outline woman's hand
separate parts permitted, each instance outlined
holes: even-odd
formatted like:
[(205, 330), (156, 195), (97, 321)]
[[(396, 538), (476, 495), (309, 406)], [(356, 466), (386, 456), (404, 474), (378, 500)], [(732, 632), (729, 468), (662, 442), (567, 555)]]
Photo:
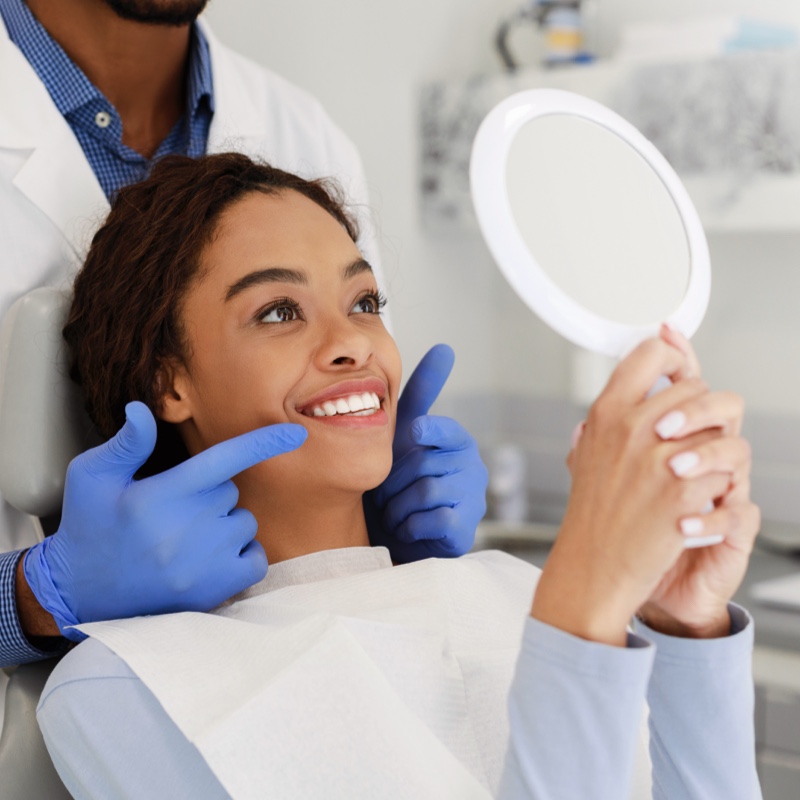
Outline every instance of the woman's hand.
[[(724, 394), (714, 410), (703, 397), (687, 408), (677, 410), (685, 415), (686, 424), (667, 438), (677, 442), (700, 430), (716, 431), (718, 435), (696, 448), (688, 448), (673, 459), (670, 465), (678, 477), (688, 480), (716, 472), (727, 473), (730, 477), (730, 489), (720, 498), (716, 498), (713, 512), (680, 521), (683, 527), (696, 531), (699, 536), (718, 533), (724, 536), (722, 544), (685, 551), (663, 578), (639, 613), (651, 627), (664, 633), (689, 637), (727, 636), (730, 625), (727, 603), (741, 584), (760, 525), (760, 510), (750, 499), (751, 450), (748, 442), (740, 437), (744, 407), (741, 398), (733, 394)], [(692, 347), (686, 339), (676, 332), (665, 329), (661, 332), (664, 340), (679, 348), (697, 363)]]
[(731, 625), (726, 605), (742, 582), (760, 525), (760, 511), (750, 498), (751, 451), (748, 442), (740, 437), (743, 409), (741, 397), (725, 393), (714, 410), (705, 396), (678, 410), (687, 420), (685, 426), (670, 437), (674, 442), (682, 442), (696, 430), (718, 431), (696, 447), (688, 447), (671, 460), (670, 466), (679, 478), (688, 481), (716, 473), (729, 476), (729, 489), (720, 497), (715, 498), (713, 510), (706, 514), (681, 520), (681, 526), (701, 536), (718, 533), (724, 536), (723, 542), (715, 546), (686, 550), (658, 584), (639, 614), (651, 627), (664, 633), (690, 637), (726, 636)]
[[(591, 410), (583, 432), (567, 461), (575, 480), (564, 522), (537, 590), (532, 615), (581, 637), (623, 645), (626, 625), (633, 613), (652, 598), (645, 610), (656, 626), (688, 625), (699, 631), (720, 624), (726, 603), (741, 578), (752, 541), (753, 511), (746, 496), (750, 451), (738, 435), (741, 422), (741, 403), (731, 394), (711, 394), (697, 375), (698, 363), (687, 341), (666, 330), (661, 339), (645, 342), (621, 363)], [(724, 559), (709, 553), (717, 548), (684, 552), (684, 537), (697, 528), (701, 518), (705, 535), (719, 531), (731, 540), (724, 545), (738, 554)], [(650, 398), (647, 393), (662, 373), (673, 379), (673, 385)], [(699, 461), (691, 466), (692, 458), (675, 459), (685, 453), (696, 453)], [(700, 513), (713, 500), (716, 509), (705, 517)], [(712, 560), (726, 563), (711, 571), (708, 565)], [(742, 520), (737, 534), (735, 520)]]

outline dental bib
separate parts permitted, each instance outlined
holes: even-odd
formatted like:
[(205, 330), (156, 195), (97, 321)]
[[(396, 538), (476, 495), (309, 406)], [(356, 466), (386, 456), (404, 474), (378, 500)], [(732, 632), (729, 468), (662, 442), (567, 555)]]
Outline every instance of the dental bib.
[[(500, 552), (482, 552), (451, 560), (430, 560), (394, 567), (385, 548), (350, 548), (321, 552), (270, 566), (267, 578), (212, 614), (186, 613), (87, 624), (79, 627), (118, 654), (145, 684), (188, 740), (198, 749), (227, 792), (237, 800), (263, 797), (392, 798), (490, 800), (499, 787), (509, 735), (507, 700), (539, 570)], [(646, 755), (638, 759), (635, 783), (649, 788), (635, 797), (650, 797)]]

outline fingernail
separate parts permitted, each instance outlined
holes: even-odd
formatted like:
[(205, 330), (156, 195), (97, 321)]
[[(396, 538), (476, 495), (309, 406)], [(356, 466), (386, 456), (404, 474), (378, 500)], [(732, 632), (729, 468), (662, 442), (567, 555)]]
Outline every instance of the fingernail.
[(695, 536), (702, 533), (704, 530), (704, 523), (702, 519), (698, 517), (689, 517), (681, 520), (679, 524), (682, 532), (686, 536)]
[(684, 452), (672, 457), (668, 462), (669, 467), (678, 478), (684, 476), (688, 473), (699, 463), (700, 459), (697, 453), (693, 452)]
[(672, 437), (682, 430), (686, 423), (686, 415), (679, 411), (673, 411), (668, 414), (659, 421), (655, 426), (655, 430), (659, 437), (666, 440)]

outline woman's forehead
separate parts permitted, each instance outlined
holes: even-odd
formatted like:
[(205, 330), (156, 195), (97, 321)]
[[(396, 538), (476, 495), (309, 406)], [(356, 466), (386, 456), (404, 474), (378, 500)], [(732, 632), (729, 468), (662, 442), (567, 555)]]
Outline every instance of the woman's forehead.
[(236, 202), (222, 213), (215, 234), (204, 254), (211, 261), (242, 259), (266, 259), (276, 263), (267, 266), (299, 266), (321, 263), (326, 266), (336, 268), (360, 258), (358, 248), (338, 220), (312, 200), (293, 190), (283, 190), (275, 193), (252, 192)]
[(338, 220), (312, 200), (293, 190), (282, 190), (278, 192), (252, 192), (235, 202), (221, 214), (215, 231), (208, 245), (203, 249), (193, 288), (189, 292), (188, 301), (192, 295), (228, 299), (257, 284), (277, 283), (308, 286), (323, 280), (327, 283), (348, 281), (357, 274), (372, 273), (371, 267), (363, 258), (357, 246)]

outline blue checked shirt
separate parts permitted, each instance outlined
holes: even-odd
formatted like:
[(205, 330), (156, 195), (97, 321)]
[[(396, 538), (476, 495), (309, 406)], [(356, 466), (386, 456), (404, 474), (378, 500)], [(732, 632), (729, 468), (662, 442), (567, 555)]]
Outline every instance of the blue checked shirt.
[[(193, 29), (186, 92), (187, 104), (185, 113), (161, 144), (152, 159), (148, 159), (122, 143), (122, 122), (115, 108), (50, 36), (22, 0), (0, 0), (0, 14), (12, 41), (21, 51), (46, 87), (54, 103), (72, 129), (107, 198), (111, 199), (119, 188), (144, 178), (155, 160), (169, 154), (182, 154), (196, 157), (205, 153), (214, 107), (212, 74), (208, 44), (197, 25)], [(17, 614), (14, 589), (16, 569), (21, 553), (0, 553), (0, 667), (41, 659), (54, 654), (34, 647), (22, 633)]]
[(177, 153), (196, 157), (205, 153), (210, 125), (213, 114), (213, 87), (208, 44), (198, 27), (194, 25), (187, 82), (187, 104), (185, 116), (176, 124), (150, 161), (122, 143), (122, 122), (116, 110), (40, 24), (22, 0), (0, 0), (0, 12), (12, 42), (20, 49), (46, 87), (55, 105), (70, 125), (106, 195), (110, 199), (118, 188), (145, 178), (153, 162), (164, 155)]

